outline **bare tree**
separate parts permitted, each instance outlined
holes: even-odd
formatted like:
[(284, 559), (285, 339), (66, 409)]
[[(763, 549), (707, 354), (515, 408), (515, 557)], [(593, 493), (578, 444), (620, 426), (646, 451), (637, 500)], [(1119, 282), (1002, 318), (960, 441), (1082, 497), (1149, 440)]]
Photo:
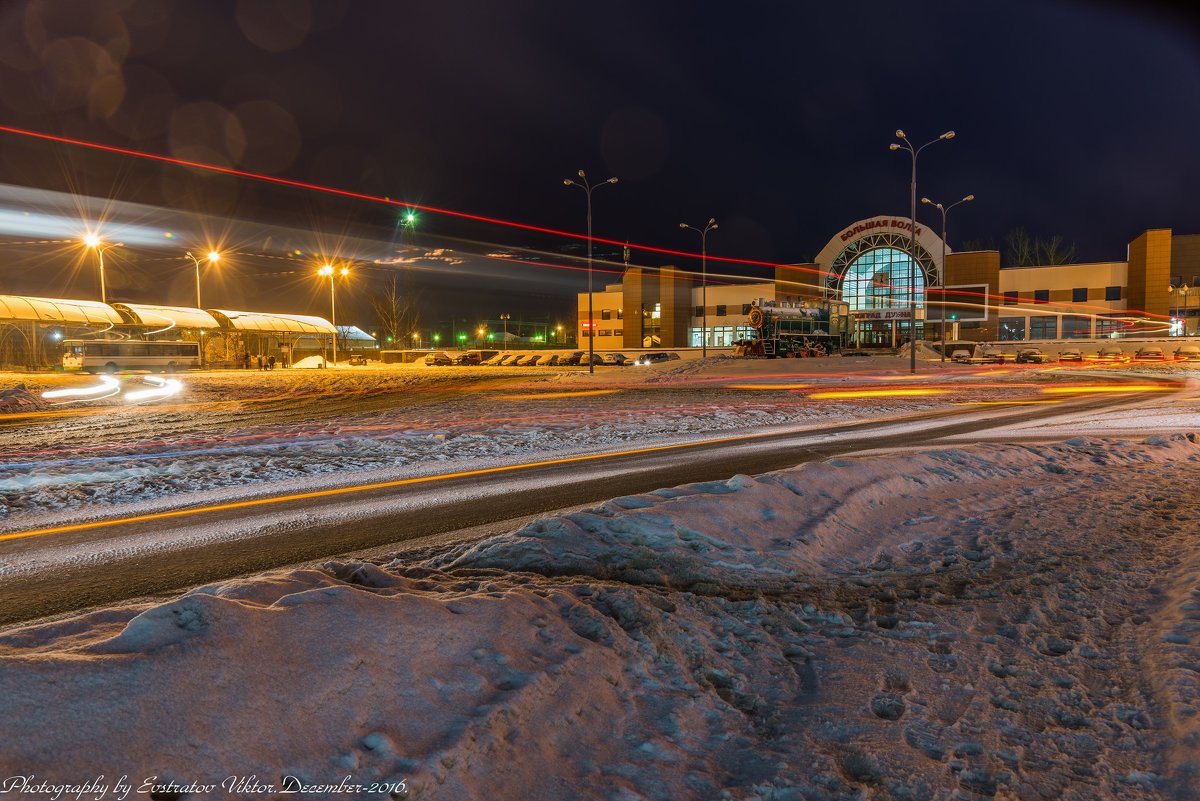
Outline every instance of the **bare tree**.
[(1067, 248), (1062, 247), (1063, 238), (1061, 235), (1055, 235), (1044, 241), (1039, 238), (1036, 242), (1035, 249), (1040, 259), (1041, 264), (1048, 265), (1059, 265), (1071, 263), (1075, 259), (1076, 247), (1073, 243)]
[(419, 325), (419, 312), (416, 293), (408, 296), (400, 290), (398, 279), (393, 276), (383, 289), (372, 298), (372, 306), (378, 325), (381, 345), (386, 347), (390, 340), (392, 344), (407, 342), (411, 334)]
[(1023, 227), (1019, 227), (1009, 232), (1005, 237), (1006, 249), (1006, 260), (1009, 266), (1033, 266), (1037, 257), (1035, 245)]

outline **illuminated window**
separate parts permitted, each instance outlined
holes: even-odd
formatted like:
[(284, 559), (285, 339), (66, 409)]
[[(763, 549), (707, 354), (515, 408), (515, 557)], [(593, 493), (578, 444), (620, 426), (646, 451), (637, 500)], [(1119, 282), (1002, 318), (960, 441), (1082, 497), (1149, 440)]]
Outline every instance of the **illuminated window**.
[(616, 319), (620, 320), (623, 319), (623, 309), (617, 309)]
[(999, 319), (999, 339), (1005, 341), (1019, 341), (1025, 339), (1025, 318), (1021, 317), (1003, 317)]
[(842, 285), (842, 298), (849, 303), (851, 311), (908, 307), (910, 299), (910, 276), (916, 279), (915, 296), (918, 307), (924, 307), (925, 291), (923, 272), (918, 268), (914, 270), (909, 254), (894, 248), (882, 247), (866, 251), (857, 257), (847, 268)]

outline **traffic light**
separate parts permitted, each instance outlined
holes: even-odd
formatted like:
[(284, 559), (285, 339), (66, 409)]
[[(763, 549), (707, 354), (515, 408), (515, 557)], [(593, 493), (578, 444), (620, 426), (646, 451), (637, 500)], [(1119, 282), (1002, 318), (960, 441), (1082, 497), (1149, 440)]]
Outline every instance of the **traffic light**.
[(951, 321), (955, 321), (959, 318), (958, 317), (957, 313), (950, 313), (949, 318)]

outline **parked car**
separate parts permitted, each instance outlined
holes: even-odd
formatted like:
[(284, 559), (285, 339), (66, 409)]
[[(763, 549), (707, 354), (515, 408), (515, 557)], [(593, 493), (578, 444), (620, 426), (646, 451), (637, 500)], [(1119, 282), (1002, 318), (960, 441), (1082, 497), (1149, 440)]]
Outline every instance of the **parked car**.
[(424, 358), (424, 363), (428, 366), (448, 366), (452, 364), (452, 361), (448, 355), (444, 353), (431, 353)]
[(681, 360), (679, 354), (674, 352), (668, 352), (667, 356), (669, 360)]
[(453, 365), (481, 365), (481, 355), (477, 352), (466, 351), (458, 353), (452, 358)]
[(951, 361), (959, 363), (971, 363), (971, 351), (964, 349), (956, 349), (950, 354)]
[(361, 354), (352, 354), (348, 360), (348, 364), (352, 366), (365, 366), (367, 363), (367, 358)]
[(670, 361), (670, 354), (663, 352), (653, 352), (644, 354), (637, 358), (635, 363), (638, 365), (647, 365)]
[(1139, 361), (1165, 361), (1166, 357), (1162, 348), (1158, 346), (1147, 345), (1140, 348), (1136, 351), (1134, 358)]
[(1016, 354), (1006, 352), (1000, 348), (993, 347), (989, 348), (984, 348), (979, 356), (975, 357), (972, 361), (982, 364), (1004, 364), (1009, 361), (1015, 361)]
[(509, 355), (504, 353), (499, 353), (482, 362), (483, 366), (498, 366)]
[(1104, 362), (1123, 363), (1129, 361), (1129, 356), (1125, 354), (1122, 348), (1118, 346), (1106, 346), (1101, 348), (1095, 359)]
[(620, 353), (611, 353), (603, 355), (603, 364), (619, 366), (623, 366), (629, 362), (629, 361), (625, 355)]
[(1046, 364), (1055, 360), (1050, 354), (1045, 353), (1038, 348), (1025, 348), (1018, 351), (1015, 359), (1016, 363), (1025, 364)]
[(559, 356), (555, 354), (543, 354), (536, 362), (536, 366), (556, 366), (559, 362)]
[(1175, 350), (1174, 355), (1176, 360), (1200, 361), (1200, 346), (1196, 345), (1182, 345)]
[(841, 352), (843, 357), (871, 357), (871, 352), (863, 350), (849, 350)]
[(513, 364), (516, 366), (531, 366), (535, 364), (542, 355), (537, 353), (533, 353), (531, 354), (522, 354)]
[(560, 358), (558, 364), (561, 366), (578, 366), (585, 357), (585, 353), (582, 351), (576, 351), (564, 356)]
[(514, 366), (521, 357), (521, 354), (517, 353), (509, 353), (504, 355), (501, 361), (499, 362), (500, 366)]
[(1059, 362), (1083, 362), (1084, 358), (1083, 351), (1078, 348), (1068, 348), (1059, 352)]

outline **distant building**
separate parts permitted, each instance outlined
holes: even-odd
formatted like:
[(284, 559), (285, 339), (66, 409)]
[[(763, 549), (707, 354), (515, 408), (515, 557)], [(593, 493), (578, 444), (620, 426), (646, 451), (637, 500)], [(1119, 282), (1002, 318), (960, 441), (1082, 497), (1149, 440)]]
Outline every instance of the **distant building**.
[[(909, 218), (880, 216), (854, 222), (835, 235), (811, 263), (776, 267), (774, 279), (735, 284), (709, 282), (707, 289), (707, 344), (718, 348), (752, 335), (746, 317), (751, 305), (761, 300), (792, 304), (815, 298), (844, 300), (851, 305), (852, 339), (865, 346), (893, 346), (909, 337), (910, 286), (914, 282), (918, 314), (916, 332), (918, 339), (940, 340), (944, 307), (947, 338), (982, 341), (1075, 339), (1129, 336), (1195, 335), (1200, 321), (1200, 234), (1174, 235), (1171, 229), (1148, 229), (1129, 243), (1125, 261), (1026, 267), (1001, 268), (999, 251), (952, 252), (937, 235), (918, 224), (916, 234), (916, 269), (909, 256)], [(628, 267), (622, 281), (593, 294), (595, 349), (650, 347), (700, 347), (704, 336), (701, 276), (669, 266), (660, 268)], [(580, 344), (587, 343), (587, 293), (578, 295)]]

